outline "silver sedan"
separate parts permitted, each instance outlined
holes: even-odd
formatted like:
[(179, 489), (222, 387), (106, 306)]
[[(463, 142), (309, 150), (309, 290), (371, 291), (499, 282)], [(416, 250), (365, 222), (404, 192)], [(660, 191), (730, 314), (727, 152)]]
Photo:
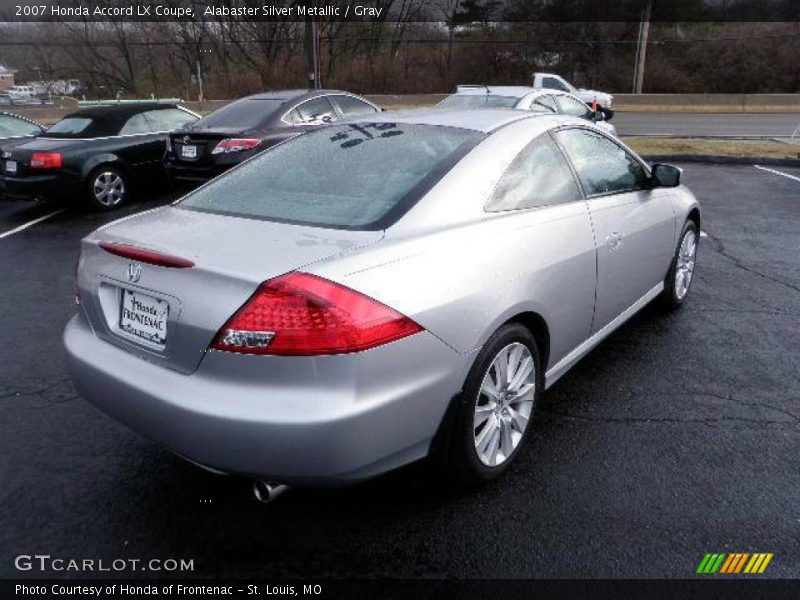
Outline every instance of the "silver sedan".
[(685, 303), (694, 272), (700, 222), (699, 205), (673, 166), (647, 164), (618, 140), (586, 121), (566, 116), (489, 109), (457, 111), (435, 110), (385, 113), (298, 136), (257, 156), (171, 205), (119, 220), (84, 238), (77, 276), (80, 310), (67, 326), (64, 336), (72, 378), (83, 396), (119, 420), (202, 467), (282, 484), (321, 485), (359, 481), (429, 456), (459, 482), (491, 480), (507, 469), (529, 434), (539, 396), (608, 335), (653, 299), (675, 309)]

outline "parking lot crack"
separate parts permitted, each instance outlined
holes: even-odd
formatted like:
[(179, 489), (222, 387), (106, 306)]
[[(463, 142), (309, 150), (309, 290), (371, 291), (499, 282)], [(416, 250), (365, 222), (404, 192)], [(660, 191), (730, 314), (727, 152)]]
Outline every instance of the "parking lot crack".
[(716, 252), (726, 259), (736, 267), (749, 273), (781, 285), (800, 293), (800, 286), (794, 284), (768, 274), (746, 264), (740, 259), (727, 251), (723, 243), (720, 239), (707, 233), (709, 239), (712, 243), (712, 250)]

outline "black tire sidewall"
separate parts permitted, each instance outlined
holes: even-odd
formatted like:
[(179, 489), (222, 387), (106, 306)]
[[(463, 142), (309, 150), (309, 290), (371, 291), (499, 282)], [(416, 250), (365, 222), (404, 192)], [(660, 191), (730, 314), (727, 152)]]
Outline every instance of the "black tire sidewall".
[[(100, 212), (113, 211), (125, 205), (128, 201), (130, 197), (130, 182), (125, 172), (115, 166), (109, 165), (103, 165), (95, 168), (86, 179), (85, 186), (86, 201), (93, 210)], [(104, 205), (96, 200), (94, 193), (94, 182), (99, 173), (104, 171), (113, 172), (123, 180), (125, 192), (121, 201), (113, 206)]]
[[(540, 357), (535, 338), (527, 328), (518, 323), (510, 323), (503, 326), (494, 333), (482, 348), (475, 360), (466, 379), (454, 418), (451, 434), (449, 458), (447, 462), (448, 474), (462, 483), (475, 484), (489, 481), (498, 477), (508, 469), (527, 439), (533, 424), (534, 415), (543, 386), (543, 377)], [(529, 350), (534, 360), (536, 372), (536, 390), (528, 425), (519, 443), (509, 458), (500, 465), (495, 467), (486, 466), (479, 460), (474, 441), (474, 412), (484, 375), (499, 351), (514, 342), (523, 343)]]

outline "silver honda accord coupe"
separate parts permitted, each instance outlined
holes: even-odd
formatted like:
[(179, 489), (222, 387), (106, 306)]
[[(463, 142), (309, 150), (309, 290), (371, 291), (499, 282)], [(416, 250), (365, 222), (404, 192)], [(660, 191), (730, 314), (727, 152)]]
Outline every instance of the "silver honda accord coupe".
[(598, 343), (653, 299), (675, 309), (685, 302), (693, 276), (700, 223), (699, 202), (680, 182), (680, 170), (666, 165), (649, 166), (621, 142), (585, 120), (567, 116), (487, 109), (455, 111), (435, 110), (386, 113), (304, 134), (271, 148), (171, 205), (119, 220), (84, 238), (76, 279), (80, 309), (64, 332), (71, 374), (80, 393), (110, 415), (190, 461), (215, 471), (252, 477), (266, 486), (341, 484), (361, 480), (426, 457), (459, 482), (483, 482), (505, 472), (529, 434), (539, 396)]

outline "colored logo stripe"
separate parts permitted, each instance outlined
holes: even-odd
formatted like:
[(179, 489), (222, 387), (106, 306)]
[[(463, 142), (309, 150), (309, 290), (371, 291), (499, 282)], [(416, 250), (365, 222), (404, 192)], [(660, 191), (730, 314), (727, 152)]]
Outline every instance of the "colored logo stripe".
[(743, 572), (747, 574), (760, 574), (764, 572), (767, 566), (773, 557), (773, 553), (733, 553), (729, 554), (723, 553), (707, 553), (697, 568), (696, 573), (701, 574), (714, 574), (718, 572), (721, 574), (737, 574)]

